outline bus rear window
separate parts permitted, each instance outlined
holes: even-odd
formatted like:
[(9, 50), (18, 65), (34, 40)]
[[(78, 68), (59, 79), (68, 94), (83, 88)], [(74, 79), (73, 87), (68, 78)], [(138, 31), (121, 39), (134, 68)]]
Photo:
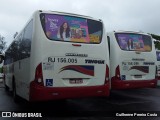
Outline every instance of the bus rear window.
[(157, 61), (160, 61), (160, 51), (156, 51)]
[(43, 29), (48, 39), (56, 41), (74, 42), (81, 43), (86, 43), (97, 44), (101, 42), (102, 34), (102, 23), (98, 21), (77, 17), (61, 15), (53, 14), (46, 14), (42, 13), (40, 16), (41, 21)]
[(116, 38), (119, 45), (122, 50), (131, 51), (135, 51), (139, 50), (137, 51), (150, 52), (152, 49), (152, 44), (151, 37), (147, 35), (138, 34), (130, 33), (116, 33), (115, 36), (116, 34)]

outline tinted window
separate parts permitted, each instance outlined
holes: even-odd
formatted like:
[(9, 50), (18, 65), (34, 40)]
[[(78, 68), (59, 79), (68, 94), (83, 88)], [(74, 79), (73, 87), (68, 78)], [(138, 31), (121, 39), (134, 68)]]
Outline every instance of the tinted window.
[(141, 51), (148, 52), (152, 50), (152, 44), (151, 37), (147, 35), (138, 34), (128, 33), (116, 33), (115, 36), (116, 34), (116, 38), (119, 45), (122, 50), (131, 51), (137, 51), (135, 50)]
[(22, 41), (20, 38), (19, 41), (19, 49), (20, 59), (22, 59), (30, 57), (31, 45), (32, 38), (33, 26), (33, 22), (31, 21), (26, 27), (24, 30), (24, 33)]
[(33, 26), (33, 22), (31, 21), (25, 28), (23, 32), (20, 34), (19, 35), (14, 42), (13, 41), (11, 45), (8, 49), (5, 54), (5, 57), (4, 64), (9, 64), (18, 60), (19, 60), (30, 57), (31, 45), (32, 38)]
[(42, 26), (46, 35), (48, 39), (53, 40), (69, 42), (87, 43), (92, 43), (96, 44), (101, 42), (102, 34), (102, 24), (101, 22), (88, 19), (77, 17), (60, 15), (50, 14), (42, 14), (40, 15)]

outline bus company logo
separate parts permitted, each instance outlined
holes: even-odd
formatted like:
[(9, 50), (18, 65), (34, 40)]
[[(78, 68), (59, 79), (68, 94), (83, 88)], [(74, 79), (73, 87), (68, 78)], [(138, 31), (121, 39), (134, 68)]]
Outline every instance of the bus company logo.
[(68, 70), (74, 71), (84, 74), (92, 76), (94, 76), (94, 66), (84, 65), (67, 65), (69, 66), (65, 66), (61, 68), (59, 73), (63, 71)]
[(141, 58), (132, 58), (133, 61), (145, 61), (145, 59)]
[(131, 70), (136, 69), (134, 70), (138, 70), (145, 73), (149, 73), (149, 66), (133, 66), (129, 69)]
[(105, 64), (105, 60), (95, 60), (87, 59), (86, 58), (85, 63), (92, 64)]
[(147, 65), (155, 65), (155, 62), (145, 62), (142, 64)]
[(11, 117), (11, 112), (2, 112), (2, 117)]
[(42, 114), (40, 113), (26, 113), (12, 112), (2, 112), (2, 116), (0, 117), (23, 117), (21, 118), (26, 117), (42, 117)]

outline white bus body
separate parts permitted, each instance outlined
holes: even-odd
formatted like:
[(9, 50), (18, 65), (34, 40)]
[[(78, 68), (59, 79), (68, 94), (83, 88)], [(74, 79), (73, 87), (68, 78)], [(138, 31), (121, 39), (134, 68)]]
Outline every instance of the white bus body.
[(107, 42), (107, 38), (104, 33), (105, 33), (103, 22), (100, 20), (85, 16), (67, 13), (48, 11), (36, 11), (33, 15), (31, 19), (6, 51), (4, 65), (5, 83), (6, 87), (8, 86), (17, 95), (29, 101), (43, 101), (57, 99), (75, 98), (79, 97), (100, 96), (109, 96), (109, 52), (104, 53), (104, 51), (108, 46)]
[(156, 54), (157, 58), (156, 65), (157, 70), (156, 73), (157, 81), (157, 85), (160, 86), (160, 50), (156, 50)]
[(123, 89), (136, 88), (151, 87), (155, 87), (157, 82), (155, 78), (155, 73), (156, 69), (155, 65), (156, 59), (155, 53), (155, 49), (151, 36), (147, 34), (140, 32), (119, 31), (106, 33), (109, 41), (110, 47), (110, 73), (111, 85), (111, 89)]

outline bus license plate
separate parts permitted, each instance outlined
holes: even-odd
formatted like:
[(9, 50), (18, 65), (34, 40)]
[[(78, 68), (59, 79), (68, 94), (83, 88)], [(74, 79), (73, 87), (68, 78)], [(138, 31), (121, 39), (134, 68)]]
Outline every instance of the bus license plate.
[(69, 80), (70, 84), (82, 84), (83, 82), (83, 80), (81, 79), (71, 79)]
[(142, 75), (134, 75), (134, 77), (138, 79), (138, 78), (142, 78)]

